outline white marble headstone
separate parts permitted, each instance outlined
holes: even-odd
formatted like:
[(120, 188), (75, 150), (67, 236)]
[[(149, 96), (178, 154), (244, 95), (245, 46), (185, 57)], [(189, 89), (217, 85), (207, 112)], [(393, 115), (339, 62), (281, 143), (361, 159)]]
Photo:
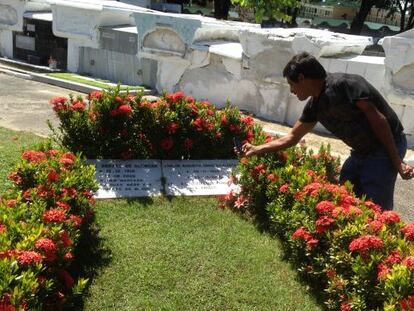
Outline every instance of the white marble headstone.
[(166, 180), (166, 195), (219, 195), (228, 193), (230, 189), (228, 183), (232, 170), (237, 164), (237, 160), (164, 160), (162, 164), (163, 170), (163, 174)]
[(99, 199), (109, 198), (132, 197), (143, 197), (160, 195), (162, 187), (161, 182), (161, 163), (157, 160), (90, 160), (89, 163), (96, 165), (96, 178), (99, 184), (99, 189), (96, 194), (95, 197)]

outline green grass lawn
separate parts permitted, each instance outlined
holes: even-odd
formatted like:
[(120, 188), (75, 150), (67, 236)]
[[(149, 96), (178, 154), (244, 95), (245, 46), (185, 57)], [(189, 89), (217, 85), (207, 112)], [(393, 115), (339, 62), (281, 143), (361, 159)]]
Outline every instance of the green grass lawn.
[[(113, 83), (107, 80), (105, 80), (94, 78), (86, 77), (78, 74), (70, 73), (48, 73), (47, 75), (51, 77), (75, 82), (105, 89), (109, 89), (114, 87)], [(142, 89), (143, 91), (144, 87), (143, 86), (127, 85), (121, 85), (119, 90), (135, 90)]]
[(0, 174), (1, 178), (0, 187), (0, 196), (5, 190), (9, 188), (11, 184), (7, 177), (8, 174), (20, 156), (21, 152), (25, 149), (33, 145), (42, 141), (42, 138), (30, 133), (25, 132), (13, 131), (8, 130), (0, 127)]
[[(83, 301), (78, 301), (72, 310), (102, 311), (107, 310), (279, 310), (323, 310), (296, 279), (296, 274), (287, 263), (281, 260), (280, 246), (277, 240), (261, 232), (250, 222), (231, 212), (218, 209), (216, 199), (211, 197), (179, 197), (171, 199), (161, 197), (132, 200), (112, 200), (98, 201), (96, 208), (98, 234), (84, 237), (78, 250), (79, 260), (74, 266), (79, 265), (78, 271), (90, 277), (91, 282)], [(18, 158), (23, 145), (41, 140), (32, 135), (0, 129), (1, 148), (0, 152), (1, 174), (1, 191), (6, 190), (5, 183), (7, 173)]]

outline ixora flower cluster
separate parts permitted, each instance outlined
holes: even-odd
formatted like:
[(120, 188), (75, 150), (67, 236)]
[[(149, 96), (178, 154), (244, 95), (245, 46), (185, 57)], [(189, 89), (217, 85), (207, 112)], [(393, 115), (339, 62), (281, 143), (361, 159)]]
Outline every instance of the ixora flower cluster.
[(154, 102), (147, 101), (139, 94), (135, 96), (124, 93), (119, 93), (119, 88), (104, 92), (92, 92), (87, 99), (68, 97), (55, 97), (50, 102), (60, 121), (59, 130), (53, 129), (55, 137), (63, 146), (74, 152), (82, 152), (87, 158), (126, 159), (148, 159), (152, 158), (163, 159), (223, 159), (235, 157), (232, 140), (236, 135), (242, 141), (251, 141), (259, 129), (254, 127), (252, 117), (241, 114), (237, 108), (228, 105), (220, 110), (207, 101), (198, 101), (191, 97), (179, 92), (171, 94), (165, 94), (158, 100)]
[(93, 192), (97, 190), (93, 166), (84, 165), (80, 159), (71, 153), (51, 149), (49, 145), (44, 145), (35, 150), (28, 150), (23, 152), (21, 161), (9, 175), (13, 185), (0, 199), (0, 269), (1, 273), (0, 288), (0, 310), (61, 310), (67, 299), (81, 293), (88, 280), (80, 278), (76, 281), (71, 271), (71, 264), (74, 259), (74, 250), (78, 242), (82, 230), (87, 230), (93, 219)]
[[(242, 158), (238, 167), (239, 177), (232, 180), (237, 184), (232, 192), (221, 198), (220, 207), (246, 212), (265, 221), (280, 239), (287, 258), (292, 261), (300, 273), (317, 291), (324, 299), (327, 309), (334, 310), (414, 310), (414, 224), (405, 224), (396, 212), (390, 211), (382, 212), (379, 206), (370, 201), (358, 198), (353, 194), (351, 184), (339, 185), (337, 181), (339, 162), (331, 156), (328, 148), (322, 148), (317, 155), (302, 146), (278, 154), (261, 157)], [(263, 143), (258, 140), (254, 143)]]

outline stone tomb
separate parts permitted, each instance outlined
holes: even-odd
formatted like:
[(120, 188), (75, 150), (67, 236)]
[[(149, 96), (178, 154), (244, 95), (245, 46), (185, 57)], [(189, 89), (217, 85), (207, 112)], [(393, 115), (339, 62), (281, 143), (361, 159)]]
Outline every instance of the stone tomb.
[(90, 160), (89, 163), (95, 165), (96, 169), (96, 178), (99, 184), (99, 189), (94, 197), (99, 199), (129, 197), (138, 197), (155, 196), (163, 194), (170, 195), (218, 195), (228, 193), (230, 189), (228, 182), (232, 170), (237, 164), (237, 160), (136, 160)]

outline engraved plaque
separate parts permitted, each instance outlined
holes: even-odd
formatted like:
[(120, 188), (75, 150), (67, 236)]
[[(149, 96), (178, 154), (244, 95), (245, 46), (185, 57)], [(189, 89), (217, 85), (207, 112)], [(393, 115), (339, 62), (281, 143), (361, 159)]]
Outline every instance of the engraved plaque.
[(141, 197), (161, 195), (161, 168), (160, 161), (156, 160), (89, 160), (88, 162), (95, 165), (96, 169), (96, 178), (100, 186), (95, 196), (97, 199), (128, 197)]
[(237, 164), (237, 160), (186, 160), (182, 161), (178, 160), (166, 160), (162, 162), (163, 169), (163, 173), (166, 179), (166, 195), (219, 195), (228, 193), (230, 189), (228, 183), (232, 170)]

